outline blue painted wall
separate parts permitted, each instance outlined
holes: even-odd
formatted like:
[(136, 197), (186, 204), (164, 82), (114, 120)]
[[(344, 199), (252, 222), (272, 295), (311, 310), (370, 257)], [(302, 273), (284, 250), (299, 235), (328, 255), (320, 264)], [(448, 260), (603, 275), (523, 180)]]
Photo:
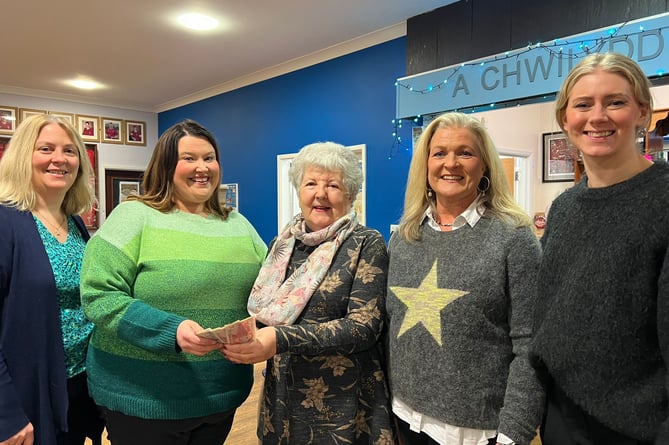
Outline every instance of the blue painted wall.
[[(406, 39), (400, 38), (291, 73), (158, 114), (159, 133), (184, 118), (195, 119), (214, 133), (221, 148), (222, 183), (239, 183), (239, 206), (241, 213), (249, 219), (266, 242), (270, 241), (277, 233), (277, 155), (297, 152), (303, 146), (312, 142), (330, 140), (346, 145), (367, 144), (366, 207), (366, 225), (377, 229), (388, 239), (389, 225), (397, 222), (402, 212), (405, 182), (410, 158), (408, 147), (398, 147), (392, 135), (395, 110), (395, 80), (405, 75)], [(410, 145), (410, 124), (400, 129), (400, 137)]]

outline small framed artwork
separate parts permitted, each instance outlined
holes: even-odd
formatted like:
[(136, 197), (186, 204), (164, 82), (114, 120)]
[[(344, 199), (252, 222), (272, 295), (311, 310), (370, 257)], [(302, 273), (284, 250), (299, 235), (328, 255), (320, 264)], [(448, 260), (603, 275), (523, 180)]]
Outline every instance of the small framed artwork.
[(102, 117), (101, 120), (101, 142), (105, 143), (122, 144), (124, 143), (123, 130), (123, 122), (121, 119)]
[(13, 107), (5, 106), (0, 106), (0, 134), (13, 134), (16, 128), (17, 124), (17, 108)]
[(125, 121), (125, 143), (128, 145), (139, 145), (146, 146), (146, 123), (139, 121)]
[[(88, 157), (90, 161), (94, 174), (94, 176), (90, 178), (90, 185), (93, 189), (95, 194), (96, 200), (99, 199), (99, 194), (97, 184), (97, 157), (97, 144), (85, 144)], [(87, 229), (92, 230), (96, 230), (99, 228), (98, 213), (98, 204), (96, 204), (88, 213), (80, 215), (84, 222)]]
[(20, 108), (19, 110), (20, 118), (20, 122), (22, 122), (26, 119), (33, 115), (46, 114), (46, 110), (33, 109), (25, 108)]
[(7, 148), (9, 144), (10, 138), (9, 136), (0, 136), (0, 159), (1, 159), (4, 152)]
[(106, 213), (107, 217), (117, 205), (125, 200), (131, 194), (142, 193), (141, 183), (144, 172), (140, 171), (125, 170), (105, 169), (105, 183)]
[(566, 135), (562, 132), (543, 133), (543, 151), (542, 174), (542, 182), (570, 182), (575, 180), (575, 168), (576, 150), (570, 143)]
[(228, 207), (238, 211), (238, 183), (230, 183), (228, 184), (221, 184), (219, 187), (219, 201), (222, 207)]
[(73, 125), (74, 125), (74, 115), (73, 113), (69, 113), (54, 111), (49, 111), (48, 114), (57, 117), (66, 121)]
[(99, 118), (96, 116), (92, 116), (76, 114), (76, 127), (80, 135), (84, 141), (92, 141), (96, 142), (100, 140), (99, 127)]

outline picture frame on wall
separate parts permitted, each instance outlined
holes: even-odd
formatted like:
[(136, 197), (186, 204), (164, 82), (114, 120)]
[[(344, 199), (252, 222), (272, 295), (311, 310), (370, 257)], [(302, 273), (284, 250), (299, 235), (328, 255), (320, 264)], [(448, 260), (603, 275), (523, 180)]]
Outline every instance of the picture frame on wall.
[(66, 121), (73, 125), (74, 125), (74, 114), (72, 113), (61, 112), (55, 111), (48, 111), (48, 114), (57, 117)]
[[(99, 200), (99, 192), (97, 184), (98, 166), (97, 144), (85, 144), (88, 157), (90, 161), (94, 174), (91, 178), (89, 178), (91, 188), (94, 190), (96, 201)], [(87, 229), (92, 230), (97, 230), (99, 227), (98, 203), (87, 213), (81, 215)]]
[(122, 119), (103, 117), (101, 119), (101, 140), (103, 143), (122, 144), (124, 143), (124, 127)]
[(10, 138), (11, 140), (10, 136), (0, 136), (0, 159), (1, 159), (4, 152), (7, 148), (9, 144)]
[(546, 183), (551, 182), (570, 182), (575, 180), (575, 157), (577, 154), (575, 149), (570, 143), (566, 135), (562, 132), (542, 133), (543, 146), (542, 155), (542, 182)]
[(22, 122), (31, 116), (34, 115), (42, 114), (46, 114), (48, 112), (45, 110), (36, 109), (24, 108), (20, 108), (19, 111), (20, 119), (19, 123)]
[(126, 120), (124, 125), (125, 129), (125, 143), (128, 145), (137, 145), (146, 146), (146, 123), (141, 121), (134, 121)]
[(83, 115), (77, 114), (76, 117), (76, 127), (80, 136), (81, 136), (84, 141), (92, 141), (97, 142), (100, 140), (99, 129), (99, 118), (96, 116)]
[(142, 193), (141, 182), (145, 171), (109, 169), (105, 169), (105, 204), (106, 216), (108, 217), (115, 207), (124, 200), (132, 193)]
[(219, 187), (219, 201), (222, 207), (228, 207), (234, 210), (238, 210), (238, 183), (229, 183), (227, 184), (221, 184)]
[(17, 115), (17, 107), (3, 106), (0, 105), (0, 134), (10, 135), (14, 133), (15, 129), (16, 129), (18, 116)]

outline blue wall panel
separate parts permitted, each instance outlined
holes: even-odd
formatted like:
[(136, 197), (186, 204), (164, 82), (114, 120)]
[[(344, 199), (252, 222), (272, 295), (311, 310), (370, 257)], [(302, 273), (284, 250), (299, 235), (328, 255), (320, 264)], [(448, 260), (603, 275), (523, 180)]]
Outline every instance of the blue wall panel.
[[(304, 145), (317, 141), (331, 140), (346, 145), (367, 144), (366, 224), (380, 231), (388, 240), (390, 224), (397, 222), (401, 214), (410, 154), (408, 147), (397, 147), (392, 135), (395, 110), (395, 80), (405, 75), (406, 44), (405, 37), (391, 41), (303, 69), (178, 108), (160, 113), (158, 119), (160, 133), (176, 122), (188, 118), (198, 121), (214, 133), (220, 145), (224, 183), (239, 183), (239, 211), (251, 221), (265, 241), (269, 242), (277, 233), (277, 188), (276, 155), (296, 152)], [(406, 124), (399, 135), (410, 145), (410, 128)]]

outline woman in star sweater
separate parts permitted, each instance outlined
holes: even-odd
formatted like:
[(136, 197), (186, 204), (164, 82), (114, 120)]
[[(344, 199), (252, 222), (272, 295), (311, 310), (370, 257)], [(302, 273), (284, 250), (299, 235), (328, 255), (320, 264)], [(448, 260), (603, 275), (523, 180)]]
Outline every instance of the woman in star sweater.
[(95, 324), (87, 361), (91, 394), (105, 414), (109, 433), (114, 443), (220, 445), (229, 433), (235, 411), (248, 396), (253, 382), (253, 366), (231, 364), (219, 351), (221, 344), (195, 335), (203, 328), (218, 327), (246, 317), (247, 297), (266, 253), (266, 246), (243, 215), (220, 206), (218, 193), (221, 178), (217, 145), (210, 132), (193, 121), (184, 121), (168, 129), (159, 140), (142, 182), (144, 192), (119, 205), (88, 244), (85, 252), (81, 278), (81, 295), (85, 313)]
[(529, 444), (535, 435), (542, 413), (543, 391), (527, 355), (535, 296), (536, 274), (540, 256), (539, 244), (530, 227), (531, 220), (513, 200), (496, 150), (483, 125), (473, 117), (459, 113), (446, 113), (433, 120), (419, 138), (410, 166), (404, 211), (399, 228), (390, 239), (387, 308), (389, 323), (389, 373), (393, 408), (403, 443), (407, 445), (424, 444), (458, 445), (471, 444)]

